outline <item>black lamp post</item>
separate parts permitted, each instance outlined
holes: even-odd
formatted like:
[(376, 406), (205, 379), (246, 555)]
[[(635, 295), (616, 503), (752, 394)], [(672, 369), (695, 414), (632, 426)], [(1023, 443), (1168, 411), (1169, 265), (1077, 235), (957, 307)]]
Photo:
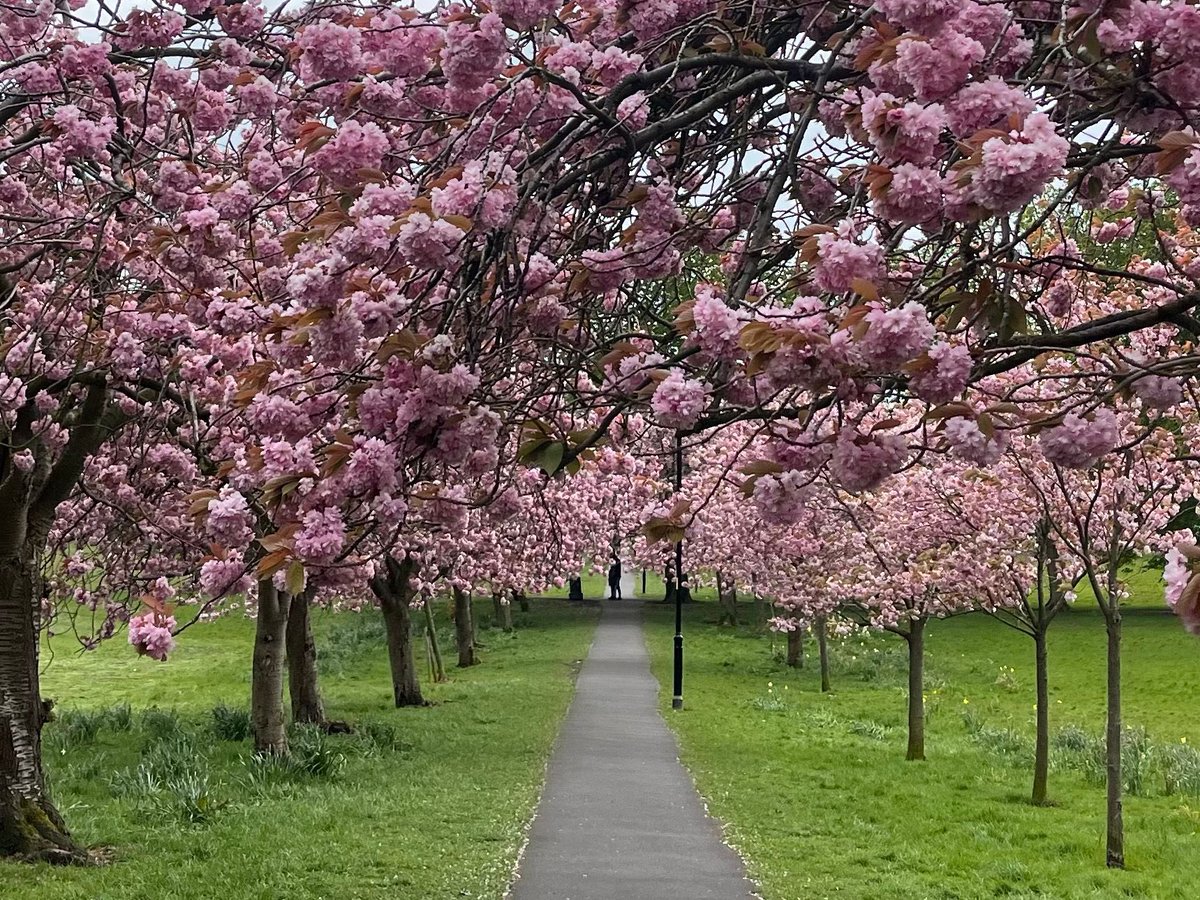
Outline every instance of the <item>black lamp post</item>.
[[(676, 579), (675, 604), (674, 668), (672, 708), (676, 710), (683, 708), (683, 651), (682, 618), (683, 588), (684, 579), (682, 566), (683, 552), (682, 538), (675, 543), (675, 573)], [(675, 435), (675, 487), (677, 495), (681, 490), (683, 459), (682, 438), (678, 430)]]

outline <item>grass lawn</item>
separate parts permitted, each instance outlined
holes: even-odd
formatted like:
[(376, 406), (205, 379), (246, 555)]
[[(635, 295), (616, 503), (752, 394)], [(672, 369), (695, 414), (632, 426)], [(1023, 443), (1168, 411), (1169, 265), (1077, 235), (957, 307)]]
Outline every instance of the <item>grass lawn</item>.
[[(96, 870), (0, 864), (0, 896), (7, 900), (214, 900), (369, 900), (373, 898), (501, 898), (543, 780), (546, 760), (573, 690), (574, 674), (590, 643), (598, 609), (554, 600), (533, 600), (530, 614), (514, 612), (519, 630), (511, 635), (481, 627), (482, 665), (468, 670), (449, 669), (450, 684), (425, 686), (434, 705), (420, 709), (392, 710), (386, 656), (376, 614), (316, 614), (314, 624), (325, 670), (323, 685), (329, 716), (358, 724), (357, 735), (329, 737), (305, 731), (293, 737), (304, 765), (282, 766), (254, 762), (247, 740), (230, 740), (245, 723), (236, 711), (214, 726), (213, 706), (246, 707), (253, 624), (238, 616), (196, 626), (184, 634), (172, 659), (162, 664), (138, 658), (118, 642), (78, 656), (66, 638), (57, 643), (44, 677), (44, 693), (57, 699), (58, 719), (47, 727), (47, 758), (53, 794), (79, 840), (112, 848), (113, 864)], [(452, 640), (447, 629), (442, 648), (452, 666)], [(489, 623), (489, 604), (478, 604), (477, 620)]]
[[(930, 624), (927, 662), (927, 763), (905, 763), (905, 657), (901, 640), (887, 636), (858, 637), (833, 647), (833, 694), (820, 695), (813, 641), (806, 669), (788, 669), (782, 662), (783, 641), (747, 628), (718, 629), (714, 604), (686, 606), (685, 711), (666, 715), (681, 739), (682, 757), (768, 900), (823, 898), (1195, 898), (1200, 886), (1200, 757), (1191, 745), (1200, 744), (1195, 688), (1200, 674), (1200, 644), (1161, 608), (1161, 589), (1150, 576), (1132, 579), (1135, 594), (1125, 619), (1124, 687), (1126, 724), (1145, 727), (1152, 747), (1127, 753), (1126, 769), (1140, 775), (1139, 795), (1126, 798), (1127, 871), (1109, 871), (1103, 866), (1104, 796), (1102, 771), (1093, 760), (1104, 715), (1104, 627), (1097, 610), (1083, 597), (1051, 627), (1049, 651), (1053, 741), (1050, 809), (1027, 803), (1032, 771), (1033, 709), (1033, 641), (981, 614)], [(647, 637), (665, 711), (670, 701), (672, 610), (649, 603)], [(1191, 780), (1168, 794), (1165, 782), (1171, 773)]]

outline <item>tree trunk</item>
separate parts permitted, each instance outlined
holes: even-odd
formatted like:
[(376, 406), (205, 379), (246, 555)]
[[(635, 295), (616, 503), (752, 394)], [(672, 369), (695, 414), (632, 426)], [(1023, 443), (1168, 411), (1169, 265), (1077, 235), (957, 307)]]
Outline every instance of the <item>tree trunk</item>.
[(1111, 868), (1124, 868), (1123, 804), (1122, 799), (1122, 746), (1121, 669), (1120, 647), (1121, 635), (1121, 614), (1114, 598), (1112, 608), (1107, 617), (1107, 720), (1106, 736), (1107, 790), (1107, 816), (1106, 865)]
[(910, 761), (925, 759), (925, 715), (923, 685), (923, 670), (924, 632), (926, 621), (923, 617), (911, 620), (909, 632), (906, 636), (909, 652), (908, 742), (906, 759)]
[(416, 653), (413, 646), (410, 604), (412, 590), (408, 582), (414, 565), (407, 556), (402, 563), (389, 556), (385, 560), (387, 576), (375, 576), (371, 581), (371, 587), (379, 601), (384, 623), (392, 680), (395, 707), (422, 706), (426, 703), (421, 692), (416, 663)]
[[(521, 612), (526, 613), (530, 613), (530, 603), (528, 598), (524, 591), (515, 591), (514, 593), (518, 602)], [(508, 617), (511, 627), (511, 608), (509, 608)]]
[(726, 582), (721, 573), (717, 572), (717, 578), (718, 596), (721, 608), (721, 613), (719, 625), (727, 624), (734, 627), (738, 626), (737, 611), (737, 603), (736, 586), (731, 582)]
[(286, 652), (286, 635), (288, 620), (289, 594), (277, 589), (270, 579), (259, 580), (256, 626), (251, 678), (251, 716), (256, 754), (283, 755), (288, 754), (288, 745), (283, 702), (284, 667)]
[(307, 591), (293, 598), (287, 616), (286, 649), (289, 691), (293, 721), (325, 727), (326, 723), (324, 707), (319, 688), (316, 647), (311, 628), (310, 613), (311, 593)]
[(674, 575), (674, 570), (672, 566), (667, 566), (664, 577), (664, 595), (663, 602), (668, 603), (674, 603), (676, 596), (676, 587)]
[(448, 680), (446, 675), (435, 623), (432, 603), (427, 600), (422, 603), (426, 626), (426, 634), (431, 661), (431, 666), (435, 683), (443, 683)]
[(493, 605), (493, 628), (500, 628), (503, 616), (501, 608), (502, 606), (500, 592), (493, 591), (492, 595)]
[(803, 631), (798, 627), (787, 633), (787, 651), (786, 662), (788, 666), (798, 668), (803, 668), (804, 657), (803, 650)]
[(472, 666), (478, 663), (475, 650), (474, 632), (472, 618), (471, 598), (469, 594), (456, 586), (453, 590), (455, 629), (458, 658), (458, 667), (463, 668)]
[(1039, 806), (1048, 804), (1049, 724), (1047, 661), (1047, 636), (1043, 626), (1037, 625), (1035, 631), (1036, 727), (1034, 774), (1032, 793), (1032, 803)]
[(827, 692), (831, 691), (827, 636), (827, 621), (824, 615), (816, 618), (816, 629), (818, 642), (821, 692)]
[(33, 555), (23, 550), (19, 558), (0, 559), (0, 857), (61, 863), (86, 862), (87, 853), (72, 840), (64, 821), (47, 796), (42, 768), (41, 733), (46, 714), (40, 695), (38, 659), (40, 607)]

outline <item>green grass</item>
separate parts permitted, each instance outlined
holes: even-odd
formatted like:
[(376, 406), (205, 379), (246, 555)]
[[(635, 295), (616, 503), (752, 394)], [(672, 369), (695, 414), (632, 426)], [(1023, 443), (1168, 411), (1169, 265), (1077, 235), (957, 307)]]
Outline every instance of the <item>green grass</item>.
[[(820, 695), (812, 640), (805, 670), (783, 666), (781, 638), (715, 627), (716, 609), (708, 603), (686, 607), (685, 711), (666, 715), (680, 737), (683, 759), (768, 900), (823, 898), (1191, 898), (1200, 882), (1200, 798), (1194, 785), (1189, 792), (1167, 794), (1162, 769), (1167, 755), (1200, 742), (1195, 690), (1200, 667), (1200, 647), (1161, 606), (1161, 590), (1148, 578), (1138, 582), (1125, 621), (1124, 686), (1126, 724), (1145, 727), (1154, 749), (1141, 795), (1126, 798), (1127, 872), (1104, 868), (1104, 786), (1086, 767), (1087, 755), (1056, 748), (1052, 756), (1050, 809), (1029, 805), (1033, 726), (1033, 642), (982, 614), (932, 624), (929, 629), (927, 763), (905, 763), (905, 661), (900, 640), (878, 635), (834, 646), (832, 695)], [(1103, 723), (1105, 637), (1102, 619), (1083, 597), (1050, 628), (1051, 731), (1079, 725), (1093, 742)], [(671, 611), (650, 603), (647, 630), (654, 671), (661, 685), (670, 686)]]
[[(373, 613), (316, 615), (317, 641), (333, 673), (322, 682), (330, 717), (353, 721), (360, 731), (352, 736), (294, 735), (302, 762), (290, 767), (255, 764), (248, 743), (219, 739), (238, 735), (237, 710), (247, 706), (252, 623), (238, 616), (198, 625), (184, 633), (171, 660), (163, 664), (139, 658), (117, 643), (77, 656), (62, 639), (44, 675), (44, 693), (57, 699), (58, 719), (46, 728), (48, 767), (53, 794), (78, 838), (89, 845), (111, 847), (114, 863), (98, 870), (0, 864), (0, 895), (6, 900), (277, 900), (502, 897), (544, 776), (544, 767), (595, 624), (597, 608), (536, 599), (513, 635), (481, 628), (483, 664), (468, 670), (449, 669), (451, 683), (425, 687), (433, 707), (391, 710), (386, 658)], [(479, 603), (476, 617), (488, 623), (490, 603)], [(447, 633), (443, 649), (452, 665), (452, 644)], [(215, 726), (212, 709), (225, 705)]]

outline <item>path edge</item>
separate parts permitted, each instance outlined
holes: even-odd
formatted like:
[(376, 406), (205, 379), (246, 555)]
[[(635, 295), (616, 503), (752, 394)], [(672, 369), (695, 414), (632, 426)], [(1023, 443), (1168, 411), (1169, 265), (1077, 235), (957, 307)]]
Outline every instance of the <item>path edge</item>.
[(578, 679), (584, 664), (591, 654), (605, 607), (605, 602), (601, 598), (599, 612), (596, 618), (592, 638), (571, 679), (571, 697), (562, 715), (557, 732), (545, 760), (542, 770), (542, 776), (532, 811), (522, 828), (521, 841), (506, 884), (501, 900), (511, 900), (513, 890), (520, 877), (520, 868), (529, 843), (532, 826), (537, 817), (544, 794), (548, 777), (548, 770), (559, 744), (564, 726), (576, 699)]

